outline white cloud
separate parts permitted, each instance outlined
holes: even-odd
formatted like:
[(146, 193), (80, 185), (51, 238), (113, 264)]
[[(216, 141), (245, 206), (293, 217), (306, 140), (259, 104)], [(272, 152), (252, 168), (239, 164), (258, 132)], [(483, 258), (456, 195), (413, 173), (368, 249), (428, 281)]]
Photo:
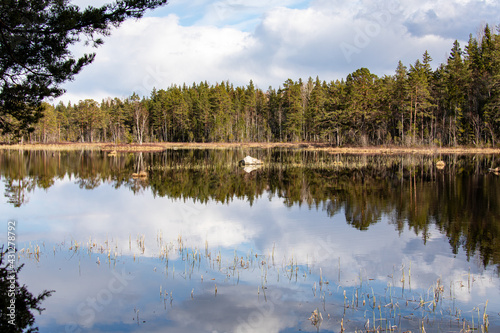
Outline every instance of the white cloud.
[(183, 27), (179, 25), (178, 18), (174, 14), (163, 18), (148, 17), (138, 21), (128, 21), (107, 40), (104, 46), (97, 50), (98, 54), (94, 63), (84, 70), (73, 83), (68, 84), (67, 89), (70, 94), (81, 95), (74, 92), (82, 90), (92, 97), (96, 94), (102, 97), (102, 91), (108, 91), (111, 97), (124, 97), (136, 92), (140, 95), (149, 95), (153, 87), (165, 88), (173, 84), (191, 83), (206, 80), (217, 82), (230, 79), (238, 75), (238, 70), (226, 66), (225, 62), (239, 53), (243, 52), (252, 42), (249, 34), (230, 28), (200, 27)]
[[(455, 39), (465, 43), (469, 33), (474, 33), (483, 22), (493, 22), (500, 7), (499, 3), (474, 0), (439, 1), (389, 0), (380, 2), (364, 1), (353, 2), (322, 0), (310, 1), (257, 1), (250, 4), (239, 0), (213, 1), (201, 0), (191, 3), (172, 0), (169, 5), (152, 12), (138, 21), (127, 21), (107, 38), (103, 47), (97, 49), (97, 60), (76, 77), (75, 81), (66, 85), (68, 93), (60, 99), (65, 101), (74, 99), (130, 96), (134, 91), (147, 96), (153, 87), (165, 88), (171, 85), (207, 81), (213, 84), (227, 79), (236, 85), (246, 85), (251, 79), (259, 88), (266, 89), (270, 85), (276, 88), (289, 78), (295, 79), (319, 76), (326, 81), (344, 78), (348, 74), (361, 67), (367, 67), (376, 75), (393, 74), (399, 60), (407, 65), (416, 61), (428, 49), (436, 64), (445, 61)], [(82, 47), (77, 47), (75, 54), (82, 54)], [(81, 5), (90, 2), (81, 0)]]
[(99, 7), (111, 2), (108, 0), (72, 0), (71, 3), (71, 4), (76, 5), (82, 9), (85, 8), (87, 8), (88, 6)]

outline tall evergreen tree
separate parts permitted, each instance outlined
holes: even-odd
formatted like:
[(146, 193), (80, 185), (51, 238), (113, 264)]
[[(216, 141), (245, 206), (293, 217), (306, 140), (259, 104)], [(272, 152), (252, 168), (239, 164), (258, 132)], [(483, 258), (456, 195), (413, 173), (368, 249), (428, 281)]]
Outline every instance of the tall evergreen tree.
[[(419, 133), (421, 141), (423, 144), (425, 139), (424, 134), (424, 128), (426, 121), (431, 115), (431, 108), (432, 104), (431, 99), (430, 70), (430, 63), (431, 60), (426, 50), (423, 56), (423, 62), (417, 60), (414, 65), (410, 65), (409, 76), (409, 82), (411, 103), (410, 118), (410, 134), (414, 143)], [(418, 125), (420, 125), (420, 134), (419, 131)]]
[(42, 110), (39, 106), (45, 97), (59, 97), (64, 91), (60, 84), (72, 79), (86, 66), (93, 62), (96, 54), (86, 54), (76, 59), (71, 52), (71, 46), (78, 43), (84, 37), (96, 47), (104, 42), (98, 35), (109, 35), (112, 27), (118, 26), (128, 18), (141, 18), (147, 9), (153, 9), (166, 4), (168, 0), (121, 0), (96, 8), (90, 6), (83, 10), (66, 0), (3, 0), (0, 5), (0, 125), (0, 130), (4, 132), (15, 131), (19, 132), (30, 131), (33, 125), (41, 115)]
[(169, 89), (168, 93), (167, 108), (167, 112), (172, 115), (172, 139), (176, 141), (186, 141), (190, 136), (190, 127), (189, 112), (188, 105), (184, 98), (183, 94), (180, 88), (176, 86), (174, 86)]
[(317, 77), (310, 95), (309, 100), (307, 107), (306, 118), (306, 130), (308, 133), (309, 140), (315, 141), (319, 141), (324, 139), (327, 134), (323, 131), (322, 124), (326, 117), (327, 96), (326, 84), (320, 81), (318, 76)]
[(410, 96), (409, 90), (408, 73), (407, 67), (403, 65), (404, 64), (399, 60), (394, 79), (395, 80), (391, 94), (392, 96), (392, 102), (393, 118), (397, 119), (397, 129), (400, 140), (401, 143), (405, 144), (405, 120), (409, 125), (410, 121), (410, 108), (411, 108), (409, 95)]
[(353, 131), (356, 131), (363, 145), (368, 143), (368, 135), (371, 118), (376, 103), (375, 82), (377, 75), (373, 74), (366, 68), (361, 68), (347, 76), (346, 82), (348, 97), (348, 112), (352, 118), (351, 127)]
[(492, 35), (487, 25), (485, 31), (485, 36), (483, 40), (482, 47), (483, 58), (485, 62), (485, 89), (484, 114), (484, 122), (485, 130), (489, 137), (488, 141), (492, 142), (492, 145), (496, 145), (500, 137), (500, 39), (499, 35)]
[(284, 124), (286, 137), (290, 141), (298, 141), (302, 140), (303, 131), (304, 113), (303, 97), (301, 92), (302, 90), (302, 82), (295, 82), (289, 78), (284, 84), (284, 87), (281, 93), (282, 105), (286, 119)]
[(444, 71), (445, 89), (444, 94), (447, 98), (444, 105), (445, 111), (443, 114), (443, 123), (448, 123), (448, 133), (449, 139), (448, 141), (454, 145), (457, 145), (459, 135), (459, 123), (463, 121), (463, 109), (465, 101), (465, 89), (467, 81), (467, 74), (464, 62), (462, 58), (463, 53), (457, 40), (455, 41), (446, 65)]
[(44, 102), (41, 106), (43, 109), (43, 116), (40, 120), (35, 126), (34, 136), (36, 140), (43, 143), (54, 142), (58, 141), (58, 133), (59, 125), (58, 120), (57, 113), (54, 107), (49, 104)]

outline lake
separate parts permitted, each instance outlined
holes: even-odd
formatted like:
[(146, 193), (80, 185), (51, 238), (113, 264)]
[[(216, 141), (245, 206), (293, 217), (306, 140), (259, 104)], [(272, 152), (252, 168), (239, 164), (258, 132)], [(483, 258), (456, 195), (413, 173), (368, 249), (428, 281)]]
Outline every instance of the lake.
[[(269, 149), (182, 150), (173, 148), (160, 153), (119, 153), (115, 155), (97, 151), (36, 151), (0, 150), (1, 215), (5, 226), (0, 239), (6, 245), (8, 221), (16, 221), (17, 265), (25, 264), (18, 278), (35, 296), (45, 290), (55, 290), (43, 303), (44, 312), (35, 315), (40, 332), (294, 332), (298, 331), (345, 332), (387, 331), (406, 332), (500, 331), (500, 177), (488, 169), (500, 166), (499, 155), (355, 155), (277, 148)], [(243, 168), (237, 162), (248, 154), (266, 162), (259, 168)]]

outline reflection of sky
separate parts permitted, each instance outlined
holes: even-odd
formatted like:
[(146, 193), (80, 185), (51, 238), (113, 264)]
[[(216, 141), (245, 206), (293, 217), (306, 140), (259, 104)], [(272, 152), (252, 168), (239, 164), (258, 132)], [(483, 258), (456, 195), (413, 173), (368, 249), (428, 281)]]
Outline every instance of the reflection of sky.
[[(334, 314), (344, 298), (339, 296), (339, 288), (373, 287), (384, 295), (386, 286), (401, 287), (404, 271), (406, 288), (426, 295), (439, 278), (447, 296), (451, 294), (469, 310), (489, 300), (488, 309), (498, 313), (500, 308), (499, 281), (492, 267), (484, 271), (473, 257), (468, 263), (464, 253), (453, 255), (446, 237), (430, 226), (426, 245), (420, 236), (407, 229), (401, 235), (385, 218), (365, 231), (359, 231), (346, 223), (343, 211), (329, 218), (325, 211), (295, 206), (287, 209), (280, 198), (260, 198), (251, 206), (243, 200), (233, 199), (228, 205), (212, 202), (205, 204), (155, 197), (148, 191), (138, 195), (125, 188), (116, 190), (109, 184), (104, 184), (93, 190), (82, 190), (68, 178), (55, 183), (48, 191), (37, 190), (31, 194), (29, 204), (16, 208), (1, 199), (2, 216), (19, 221), (17, 232), (20, 247), (40, 245), (42, 254), (39, 262), (23, 257), (26, 262), (21, 279), (35, 293), (45, 289), (55, 289), (56, 293), (43, 303), (47, 310), (36, 321), (41, 327), (58, 329), (75, 322), (92, 332), (105, 331), (111, 327), (119, 331), (143, 331), (146, 324), (149, 332), (162, 331), (166, 325), (175, 332), (198, 331), (216, 332), (237, 331), (294, 331), (297, 326), (309, 331), (313, 328), (307, 320), (312, 310), (321, 306), (318, 293), (315, 298), (312, 291), (315, 283), (319, 289), (320, 270), (323, 280), (330, 282), (330, 313)], [(168, 275), (164, 261), (158, 259), (162, 246), (178, 247), (178, 236), (189, 253), (204, 253), (207, 244), (213, 259), (220, 251), (223, 260), (221, 272), (206, 260), (192, 269), (179, 253), (171, 251)], [(132, 278), (120, 292), (112, 293), (109, 303), (101, 311), (90, 312), (88, 297), (109, 296), (109, 285), (123, 270)], [(257, 286), (269, 285), (269, 292), (294, 293), (284, 306), (281, 295), (273, 311), (262, 312)], [(88, 254), (85, 249), (90, 241), (118, 253), (116, 264), (107, 262), (107, 252)], [(236, 257), (254, 261), (251, 268), (230, 272), (236, 252)], [(291, 264), (300, 268), (300, 272), (286, 283)], [(160, 285), (163, 291), (173, 292), (173, 303), (159, 296)], [(144, 235), (145, 253), (141, 253), (136, 240)], [(255, 312), (253, 321), (263, 324), (248, 326), (247, 314)], [(68, 249), (76, 241), (82, 247), (76, 254)], [(324, 323), (322, 328), (338, 329), (333, 320)], [(219, 289), (217, 297), (213, 297), (215, 283)], [(139, 326), (137, 322), (137, 308), (139, 312)], [(194, 288), (194, 300), (190, 295)]]

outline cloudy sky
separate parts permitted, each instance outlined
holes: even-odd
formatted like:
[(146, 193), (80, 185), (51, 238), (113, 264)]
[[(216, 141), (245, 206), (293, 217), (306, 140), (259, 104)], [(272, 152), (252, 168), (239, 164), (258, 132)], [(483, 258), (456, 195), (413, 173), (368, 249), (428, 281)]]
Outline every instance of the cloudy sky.
[[(270, 86), (277, 88), (288, 78), (295, 80), (318, 76), (325, 81), (340, 79), (362, 66), (380, 76), (393, 73), (400, 59), (407, 65), (415, 62), (428, 49), (435, 65), (445, 61), (455, 39), (459, 39), (463, 50), (470, 34), (476, 35), (486, 23), (495, 26), (499, 24), (500, 4), (497, 0), (303, 0), (256, 0), (252, 1), (234, 0), (170, 0), (168, 5), (151, 12), (138, 21), (132, 20), (126, 22), (105, 39), (105, 44), (97, 49), (75, 46), (74, 55), (80, 55), (86, 52), (97, 52), (96, 60), (71, 82), (66, 84), (67, 93), (58, 100), (76, 102), (86, 98), (101, 99), (107, 97), (128, 97), (134, 92), (147, 97), (153, 88), (166, 88), (174, 84), (181, 85), (207, 81), (211, 84), (227, 80), (238, 86), (247, 84), (251, 80), (264, 91)], [(83, 8), (89, 5), (98, 6), (110, 0), (74, 0), (73, 3)]]

